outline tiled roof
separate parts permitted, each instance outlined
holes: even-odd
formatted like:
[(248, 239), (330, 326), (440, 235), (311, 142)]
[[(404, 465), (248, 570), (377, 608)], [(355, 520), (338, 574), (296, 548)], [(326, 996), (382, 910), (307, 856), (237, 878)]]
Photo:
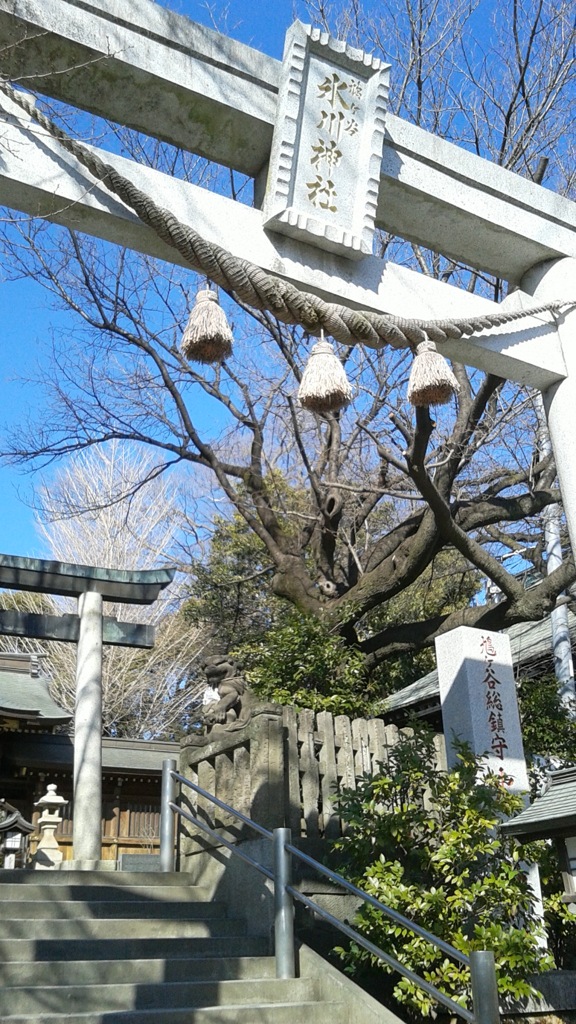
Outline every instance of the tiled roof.
[(568, 833), (576, 835), (576, 768), (572, 767), (551, 773), (546, 791), (521, 813), (501, 826), (503, 831), (521, 838), (532, 839), (550, 837), (555, 835)]
[(47, 678), (40, 676), (35, 677), (21, 672), (7, 671), (0, 671), (0, 717), (19, 718), (35, 721), (40, 721), (44, 724), (51, 723), (64, 723), (69, 722), (72, 716), (57, 704), (49, 694)]
[[(534, 662), (548, 661), (552, 669), (552, 644), (551, 621), (549, 617), (542, 621), (516, 624), (504, 632), (509, 634), (513, 664), (521, 669)], [(389, 696), (383, 703), (383, 713), (399, 710), (409, 710), (415, 706), (424, 702), (432, 702), (439, 705), (439, 686), (437, 670), (434, 670), (412, 684)], [(572, 646), (576, 645), (576, 616), (569, 612), (568, 614)]]
[[(71, 770), (73, 761), (73, 742), (70, 736), (63, 735), (16, 732), (8, 732), (2, 735), (2, 757), (14, 767), (25, 766), (34, 769), (57, 770)], [(104, 771), (127, 773), (161, 774), (162, 762), (165, 758), (179, 759), (179, 743), (173, 742), (104, 738), (102, 742), (102, 762)]]
[(384, 713), (396, 710), (409, 710), (420, 703), (432, 701), (439, 702), (439, 686), (437, 670), (434, 670), (415, 682), (387, 697), (383, 702)]

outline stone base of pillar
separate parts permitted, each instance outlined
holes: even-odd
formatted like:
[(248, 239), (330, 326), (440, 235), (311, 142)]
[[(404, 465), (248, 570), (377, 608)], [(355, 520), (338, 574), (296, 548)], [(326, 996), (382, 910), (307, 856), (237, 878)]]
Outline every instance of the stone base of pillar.
[(64, 871), (70, 870), (87, 871), (117, 871), (117, 862), (110, 860), (82, 859), (73, 859), (71, 860), (63, 861), (59, 866), (57, 870)]

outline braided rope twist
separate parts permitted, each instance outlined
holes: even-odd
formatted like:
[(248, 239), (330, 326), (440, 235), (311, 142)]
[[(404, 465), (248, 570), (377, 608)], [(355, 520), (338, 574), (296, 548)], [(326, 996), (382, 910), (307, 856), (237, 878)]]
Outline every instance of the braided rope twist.
[(303, 291), (246, 260), (238, 258), (220, 246), (209, 242), (191, 227), (180, 222), (171, 211), (156, 204), (153, 199), (79, 141), (74, 139), (38, 109), (32, 96), (16, 90), (5, 81), (0, 81), (0, 89), (81, 163), (91, 174), (135, 212), (142, 222), (153, 229), (164, 242), (178, 251), (190, 266), (251, 307), (271, 312), (285, 324), (298, 324), (311, 334), (319, 333), (321, 329), (338, 341), (348, 345), (360, 343), (376, 348), (388, 343), (398, 347), (408, 346), (414, 350), (418, 344), (428, 339), (435, 342), (454, 339), (541, 313), (557, 311), (568, 302), (556, 301), (524, 310), (495, 312), (453, 320), (429, 320), (409, 319), (367, 310), (354, 310), (337, 303), (328, 303), (314, 295)]

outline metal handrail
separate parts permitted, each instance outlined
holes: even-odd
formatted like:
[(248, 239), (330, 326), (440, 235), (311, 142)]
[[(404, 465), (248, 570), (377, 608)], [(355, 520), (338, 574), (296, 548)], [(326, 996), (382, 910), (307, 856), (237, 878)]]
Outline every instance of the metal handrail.
[(239, 811), (231, 807), (212, 794), (211, 794), (173, 770), (171, 773), (173, 779), (191, 788), (200, 795), (209, 800), (214, 804), (253, 829), (265, 838), (272, 839), (272, 832), (254, 821)]
[[(499, 1024), (498, 997), (493, 952), (477, 951), (468, 956), (406, 917), (355, 886), (293, 845), (289, 828), (270, 831), (180, 774), (172, 767), (176, 761), (164, 761), (163, 766), (163, 800), (161, 834), (161, 855), (163, 870), (171, 870), (166, 867), (167, 857), (162, 855), (162, 843), (165, 850), (169, 841), (173, 860), (174, 838), (174, 827), (170, 839), (165, 824), (170, 812), (174, 823), (176, 814), (186, 819), (275, 883), (276, 933), (277, 948), (279, 942), (278, 917), (286, 917), (286, 896), (294, 898), (325, 920), (345, 935), (419, 987), (434, 999), (470, 1024)], [(470, 969), (474, 1014), (463, 1007), (367, 939), (349, 925), (336, 918), (302, 893), (291, 884), (289, 867), (284, 862), (295, 857), (363, 901), (383, 912), (389, 919), (411, 931)], [(275, 854), (275, 870), (271, 871), (248, 855), (197, 817), (175, 803), (173, 799), (164, 800), (166, 790), (165, 777), (188, 787), (274, 844)], [(293, 937), (291, 932), (292, 952), (283, 949), (284, 969), (290, 961), (292, 973), (280, 973), (280, 977), (293, 977)], [(285, 919), (282, 923), (282, 944), (286, 946)]]
[(321, 873), (334, 882), (372, 906), (384, 912), (387, 917), (396, 923), (408, 928), (415, 934), (423, 938), (451, 957), (458, 960), (463, 966), (470, 967), (470, 958), (447, 942), (429, 932), (421, 926), (407, 918), (399, 912), (382, 903), (374, 897), (349, 882), (342, 876), (322, 865), (290, 843), (287, 848), (289, 852), (296, 856), (302, 861)]
[[(348, 891), (386, 914), (394, 922), (408, 928), (450, 956), (456, 959), (464, 966), (470, 967), (470, 958), (439, 937), (435, 936), (397, 911), (383, 904), (374, 897), (359, 888), (291, 844), (287, 844), (288, 852)], [(231, 814), (266, 838), (272, 841), (273, 833), (241, 813), (175, 771), (172, 778), (188, 786), (220, 808)], [(185, 814), (175, 805), (171, 805), (174, 811)], [(219, 839), (221, 834), (216, 833)]]

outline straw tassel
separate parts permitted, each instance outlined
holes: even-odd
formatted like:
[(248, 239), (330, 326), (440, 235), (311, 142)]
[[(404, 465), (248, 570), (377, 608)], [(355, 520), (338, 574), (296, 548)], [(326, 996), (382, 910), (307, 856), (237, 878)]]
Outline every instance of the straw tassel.
[(217, 292), (208, 288), (197, 292), (195, 304), (190, 313), (181, 343), (181, 351), (188, 360), (203, 363), (220, 363), (231, 355), (233, 336), (225, 314), (218, 301)]
[(352, 399), (352, 388), (341, 363), (337, 356), (331, 343), (325, 340), (322, 333), (321, 339), (313, 346), (299, 386), (298, 399), (302, 407), (315, 413), (324, 413), (337, 411), (347, 406)]
[(447, 404), (460, 390), (458, 382), (446, 360), (437, 350), (434, 342), (428, 339), (417, 344), (408, 385), (408, 398), (412, 405), (417, 407), (423, 406)]

